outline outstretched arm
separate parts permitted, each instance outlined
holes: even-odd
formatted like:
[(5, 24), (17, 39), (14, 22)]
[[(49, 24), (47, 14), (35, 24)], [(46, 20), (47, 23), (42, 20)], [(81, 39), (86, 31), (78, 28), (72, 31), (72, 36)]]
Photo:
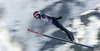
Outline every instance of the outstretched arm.
[(49, 17), (47, 18), (53, 19), (57, 19), (58, 20), (62, 19), (61, 15), (60, 17), (55, 18), (57, 17)]
[(63, 18), (62, 17), (62, 16), (55, 18), (58, 19), (58, 20)]

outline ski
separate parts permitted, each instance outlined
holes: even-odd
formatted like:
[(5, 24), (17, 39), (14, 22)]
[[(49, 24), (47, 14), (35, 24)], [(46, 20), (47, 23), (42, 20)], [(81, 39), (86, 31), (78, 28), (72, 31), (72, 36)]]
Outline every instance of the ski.
[(67, 40), (57, 37), (47, 35), (34, 31), (30, 29), (27, 29), (28, 31), (36, 34), (40, 35), (51, 38), (62, 41), (71, 43), (82, 46), (94, 49), (94, 47), (82, 44), (74, 42), (75, 41), (71, 41)]

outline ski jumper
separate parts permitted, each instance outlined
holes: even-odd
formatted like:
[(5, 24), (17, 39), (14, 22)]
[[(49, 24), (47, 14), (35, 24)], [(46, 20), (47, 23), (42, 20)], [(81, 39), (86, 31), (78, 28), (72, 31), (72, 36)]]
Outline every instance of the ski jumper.
[(74, 39), (74, 38), (73, 34), (62, 25), (60, 24), (58, 20), (60, 20), (58, 18), (47, 16), (49, 15), (43, 14), (41, 15), (40, 16), (42, 21), (47, 22), (49, 22), (53, 24), (60, 29), (65, 32), (70, 40), (73, 41)]

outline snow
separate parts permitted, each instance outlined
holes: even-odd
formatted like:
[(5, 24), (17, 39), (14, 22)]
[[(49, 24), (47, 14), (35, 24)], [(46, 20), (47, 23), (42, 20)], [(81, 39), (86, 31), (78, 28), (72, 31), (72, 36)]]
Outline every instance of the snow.
[[(99, 19), (94, 16), (93, 16), (89, 18), (90, 22), (88, 27), (86, 27), (87, 33), (87, 35), (86, 40), (88, 37), (87, 44), (92, 45), (98, 45), (96, 43), (98, 42), (97, 37), (99, 32), (100, 24), (99, 25), (100, 20), (97, 20)], [(97, 24), (98, 24), (98, 25), (97, 26)], [(94, 27), (95, 27), (95, 28), (94, 29)], [(91, 31), (90, 32), (90, 30), (91, 30)], [(95, 41), (94, 42), (94, 40), (95, 40)]]
[(22, 51), (20, 44), (16, 42), (12, 42), (11, 39), (10, 31), (9, 33), (8, 31), (4, 26), (3, 27), (4, 23), (0, 21), (0, 51)]
[(85, 15), (89, 13), (96, 11), (94, 10), (90, 10), (86, 11), (80, 14), (81, 15)]
[[(43, 31), (41, 29), (37, 29), (38, 27), (39, 25), (40, 27), (42, 23), (38, 22), (34, 23), (32, 23), (36, 21), (33, 17), (32, 13), (37, 10), (42, 10), (47, 7), (58, 1), (62, 1), (60, 0), (52, 0), (54, 1), (50, 0), (6, 0), (8, 1), (4, 0), (0, 0), (0, 8), (3, 8), (4, 9), (1, 15), (1, 11), (0, 13), (0, 51), (39, 51), (39, 49), (45, 44), (42, 42), (50, 41), (50, 39), (45, 37), (39, 36), (38, 38), (38, 35), (34, 35), (34, 34), (27, 31), (28, 28), (30, 28), (31, 24), (35, 26), (37, 26), (37, 27), (33, 28), (34, 30), (38, 30), (39, 32)], [(72, 31), (77, 32), (75, 38), (76, 42), (83, 43), (81, 44), (93, 45), (97, 45), (98, 42), (97, 37), (99, 32), (100, 24), (100, 19), (95, 16), (91, 16), (87, 19), (90, 21), (87, 26), (83, 25), (83, 22), (81, 22), (80, 18), (71, 20), (73, 21), (72, 22), (69, 20), (65, 20), (67, 19), (63, 20), (66, 22), (61, 22), (65, 25), (67, 24), (68, 26), (68, 23), (72, 23), (73, 27), (69, 27), (70, 26), (66, 27), (69, 29), (70, 28), (71, 30)], [(71, 6), (68, 8), (72, 9), (69, 11), (71, 11), (70, 16), (73, 18), (75, 18), (74, 16), (76, 16), (76, 18), (77, 18), (78, 15), (83, 16), (81, 15), (86, 15), (92, 12), (95, 12), (94, 8), (100, 7), (100, 1), (99, 0), (93, 1), (95, 0), (77, 0), (77, 2), (81, 2), (86, 4), (85, 5), (84, 7), (76, 6), (76, 1), (74, 4), (74, 2), (70, 4), (67, 5)], [(56, 47), (54, 48), (53, 46), (54, 50), (55, 51), (73, 51), (76, 49), (70, 49), (70, 46), (73, 44), (68, 43), (70, 44), (65, 43), (67, 44), (59, 45), (55, 45)], [(50, 25), (50, 26), (45, 27), (49, 29), (42, 29), (46, 31), (41, 33), (50, 35), (55, 32), (58, 31), (58, 28), (53, 27), (55, 26)], [(54, 13), (59, 12), (60, 8), (63, 5), (60, 3), (56, 5), (60, 5), (59, 6), (55, 6), (53, 11), (55, 11)], [(52, 48), (48, 49), (44, 51), (50, 51)], [(98, 12), (100, 13), (100, 8), (99, 8)], [(51, 12), (53, 12), (52, 11), (48, 11)], [(55, 14), (51, 13), (53, 15)], [(82, 40), (79, 40), (80, 39)]]

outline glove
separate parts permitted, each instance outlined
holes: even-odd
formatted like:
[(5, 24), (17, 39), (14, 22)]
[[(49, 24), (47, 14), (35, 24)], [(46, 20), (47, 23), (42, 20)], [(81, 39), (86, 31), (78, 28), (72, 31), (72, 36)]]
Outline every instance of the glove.
[(61, 16), (56, 19), (62, 19), (62, 16)]

